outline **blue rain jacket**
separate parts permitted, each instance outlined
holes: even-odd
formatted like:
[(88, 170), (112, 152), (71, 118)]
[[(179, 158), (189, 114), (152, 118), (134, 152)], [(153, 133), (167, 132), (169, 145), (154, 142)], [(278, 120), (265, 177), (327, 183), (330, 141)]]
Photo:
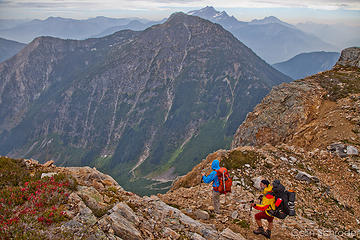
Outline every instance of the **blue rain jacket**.
[(212, 169), (215, 171), (213, 171), (207, 176), (203, 176), (203, 182), (205, 183), (209, 183), (213, 182), (213, 188), (218, 187), (219, 185), (219, 181), (217, 176), (217, 172), (214, 170), (219, 170), (220, 168), (219, 164), (219, 160), (215, 159), (212, 163)]

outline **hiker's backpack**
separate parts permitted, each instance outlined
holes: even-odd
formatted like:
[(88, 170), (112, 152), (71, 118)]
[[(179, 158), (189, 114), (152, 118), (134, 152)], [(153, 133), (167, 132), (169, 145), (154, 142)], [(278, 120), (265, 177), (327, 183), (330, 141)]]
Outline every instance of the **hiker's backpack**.
[(295, 216), (295, 199), (296, 195), (294, 191), (290, 190), (286, 191), (284, 186), (281, 184), (279, 180), (275, 180), (273, 183), (273, 187), (272, 194), (274, 195), (275, 199), (275, 209), (270, 210), (266, 211), (272, 216), (276, 217), (280, 219), (284, 219), (288, 216)]
[(219, 181), (219, 186), (214, 189), (222, 194), (225, 194), (231, 192), (232, 181), (230, 177), (227, 169), (223, 167), (218, 170), (216, 170), (218, 179)]

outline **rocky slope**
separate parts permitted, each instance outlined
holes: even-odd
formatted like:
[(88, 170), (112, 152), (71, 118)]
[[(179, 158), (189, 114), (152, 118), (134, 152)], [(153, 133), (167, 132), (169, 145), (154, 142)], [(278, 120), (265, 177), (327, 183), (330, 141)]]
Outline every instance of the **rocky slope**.
[[(327, 131), (327, 138), (320, 138), (313, 142), (290, 137), (297, 129), (297, 125), (286, 126), (285, 130), (276, 130), (287, 137), (273, 137), (261, 138), (261, 145), (256, 145), (259, 136), (253, 136), (253, 146), (235, 146), (230, 150), (219, 150), (209, 155), (188, 174), (177, 179), (168, 193), (147, 197), (140, 197), (123, 189), (113, 178), (89, 167), (55, 167), (52, 161), (41, 165), (36, 160), (0, 158), (0, 231), (7, 237), (24, 237), (37, 240), (39, 236), (49, 239), (79, 238), (84, 239), (225, 239), (265, 239), (252, 233), (256, 226), (254, 219), (255, 210), (251, 211), (249, 201), (257, 198), (259, 194), (259, 181), (264, 178), (271, 180), (280, 179), (287, 189), (295, 190), (297, 195), (296, 206), (296, 216), (276, 221), (271, 239), (359, 239), (360, 227), (360, 182), (359, 132), (354, 131), (349, 142), (340, 132), (339, 128), (347, 134), (351, 133), (345, 129), (360, 124), (355, 118), (359, 116), (357, 107), (359, 98), (357, 77), (359, 48), (344, 50), (337, 66), (324, 77), (320, 74), (295, 82), (280, 89), (283, 94), (287, 89), (289, 94), (294, 95), (293, 89), (302, 89), (294, 98), (297, 104), (306, 102), (307, 106), (284, 104), (283, 112), (275, 110), (279, 107), (275, 100), (277, 87), (270, 93), (273, 103), (269, 105), (279, 116), (283, 113), (301, 119), (294, 122), (300, 125), (305, 122), (311, 126), (303, 131), (306, 137), (309, 133), (316, 135), (313, 129), (320, 129), (327, 118), (337, 116), (331, 127), (337, 135)], [(231, 195), (221, 197), (221, 214), (215, 214), (211, 205), (211, 186), (201, 182), (201, 172), (210, 172), (210, 164), (215, 159), (219, 159), (222, 165), (230, 170), (234, 183)], [(310, 121), (302, 120), (300, 112), (310, 108), (310, 103), (315, 104), (322, 101), (332, 102), (334, 108), (323, 109), (320, 114), (313, 114)], [(335, 93), (332, 81), (320, 88), (322, 81), (330, 79), (340, 85)], [(233, 144), (239, 143), (243, 133), (239, 130)], [(251, 113), (244, 123), (250, 127), (250, 121), (255, 121)], [(255, 110), (269, 101), (265, 99)], [(258, 111), (257, 116), (261, 117), (264, 112)], [(356, 109), (348, 107), (351, 102)], [(274, 120), (273, 127), (279, 127)], [(291, 109), (296, 113), (291, 115)]]
[[(229, 229), (217, 230), (215, 226), (197, 221), (186, 215), (178, 209), (166, 204), (156, 196), (146, 197), (140, 197), (130, 192), (125, 191), (113, 178), (98, 171), (94, 168), (84, 167), (73, 167), (67, 168), (54, 166), (52, 161), (41, 165), (36, 160), (22, 159), (12, 159), (5, 157), (0, 157), (0, 174), (2, 178), (7, 174), (6, 182), (2, 179), (0, 186), (1, 197), (0, 202), (0, 235), (2, 239), (120, 239), (129, 240), (152, 239), (204, 239), (237, 240), (244, 239), (241, 235), (235, 233)], [(72, 187), (65, 190), (65, 197), (60, 199), (52, 196), (59, 194), (63, 194), (64, 186), (69, 186), (69, 181)], [(47, 185), (51, 185), (50, 190), (55, 190), (49, 195), (43, 193)], [(51, 198), (51, 204), (47, 205), (45, 198)], [(21, 173), (23, 178), (16, 179)], [(36, 189), (32, 189), (35, 183)], [(12, 172), (16, 169), (16, 173)]]
[(359, 67), (359, 48), (350, 48), (343, 51), (337, 64), (332, 70), (323, 72), (289, 84), (283, 84), (274, 88), (270, 93), (247, 117), (247, 118), (237, 131), (232, 142), (232, 147), (251, 145), (260, 146), (268, 143), (275, 145), (282, 143), (304, 147), (308, 149), (323, 148), (334, 142), (341, 141), (345, 143), (359, 144), (359, 119), (360, 89), (359, 80), (360, 76)]
[(257, 189), (260, 179), (265, 178), (271, 180), (280, 179), (287, 188), (295, 190), (297, 194), (296, 208), (297, 217), (289, 217), (283, 221), (276, 221), (272, 239), (358, 239), (359, 228), (360, 184), (359, 186), (360, 164), (359, 149), (360, 145), (359, 124), (360, 89), (359, 78), (360, 71), (358, 67), (359, 48), (351, 48), (343, 51), (337, 64), (332, 70), (274, 88), (268, 96), (248, 115), (246, 120), (239, 128), (234, 138), (231, 150), (220, 150), (211, 154), (186, 175), (178, 179), (173, 185), (172, 190), (159, 197), (166, 203), (176, 205), (193, 216), (202, 217), (197, 213), (198, 209), (211, 213), (211, 186), (200, 183), (202, 172), (210, 172), (211, 161), (217, 158), (221, 160), (221, 164), (230, 170), (235, 181), (230, 201), (223, 204), (222, 211), (226, 216), (224, 221), (210, 215), (202, 222), (215, 224), (220, 229), (227, 227), (249, 239), (262, 239), (252, 234), (251, 229), (256, 227), (253, 217), (254, 213), (249, 211), (249, 201), (257, 198), (259, 193)]
[[(60, 166), (77, 166), (90, 165), (110, 174), (126, 188), (130, 187), (139, 192), (151, 191), (153, 181), (142, 178), (166, 180), (167, 184), (160, 182), (159, 189), (169, 186), (174, 176), (185, 174), (209, 152), (229, 146), (234, 133), (249, 111), (268, 93), (272, 86), (292, 80), (267, 64), (222, 27), (197, 17), (176, 13), (163, 24), (157, 25), (140, 32), (122, 31), (107, 37), (82, 41), (64, 40), (48, 37), (37, 38), (16, 56), (0, 65), (0, 152), (4, 155), (41, 159), (45, 161), (52, 159)], [(139, 181), (128, 181), (129, 174)]]

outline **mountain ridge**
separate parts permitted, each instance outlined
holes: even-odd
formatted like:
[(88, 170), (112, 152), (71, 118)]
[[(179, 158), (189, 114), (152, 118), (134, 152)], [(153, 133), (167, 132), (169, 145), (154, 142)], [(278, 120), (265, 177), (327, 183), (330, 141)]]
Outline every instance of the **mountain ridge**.
[[(0, 65), (0, 89), (10, 88), (9, 80), (14, 77), (19, 87), (12, 88), (14, 92), (3, 91), (0, 109), (1, 116), (5, 116), (1, 124), (1, 151), (12, 156), (26, 156), (47, 160), (51, 157), (59, 165), (92, 165), (110, 174), (125, 187), (134, 183), (128, 181), (128, 173), (132, 176), (152, 178), (168, 171), (173, 175), (184, 173), (208, 152), (230, 144), (230, 137), (247, 113), (269, 91), (272, 86), (291, 79), (276, 70), (259, 58), (248, 48), (220, 26), (203, 19), (181, 13), (172, 15), (164, 24), (153, 26), (141, 32), (122, 31), (101, 39), (90, 39), (83, 41), (46, 38), (38, 38), (23, 51), (9, 61)], [(20, 57), (34, 45), (39, 46), (29, 59)], [(36, 75), (26, 80), (27, 70)], [(16, 71), (11, 69), (14, 64), (22, 67)], [(35, 83), (34, 79), (42, 79), (42, 84)], [(140, 179), (139, 185), (144, 187), (144, 179)], [(48, 46), (42, 47), (41, 42), (49, 42)], [(15, 77), (25, 73), (23, 80)], [(59, 44), (55, 47), (51, 45), (51, 40)], [(33, 88), (20, 88), (33, 84)], [(200, 150), (194, 148), (197, 144), (201, 145)], [(6, 105), (10, 100), (13, 105)], [(23, 90), (30, 92), (24, 95)]]
[(334, 52), (326, 52), (323, 51), (319, 52), (302, 53), (286, 61), (271, 65), (278, 70), (294, 79), (301, 79), (306, 77), (323, 71), (330, 70), (335, 65), (337, 61), (340, 56), (340, 53)]
[[(281, 220), (275, 220), (272, 235), (272, 239), (297, 239), (305, 234), (308, 240), (323, 238), (325, 233), (337, 238), (355, 238), (359, 230), (360, 186), (358, 179), (360, 174), (360, 160), (359, 155), (360, 141), (359, 128), (360, 84), (360, 48), (350, 48), (342, 51), (340, 59), (332, 70), (274, 88), (264, 100), (248, 116), (234, 137), (233, 146), (230, 150), (221, 149), (211, 153), (189, 172), (176, 180), (168, 193), (141, 197), (126, 191), (111, 177), (102, 173), (95, 168), (85, 167), (56, 167), (53, 160), (42, 164), (32, 159), (12, 159), (0, 156), (0, 184), (2, 221), (0, 221), (0, 231), (10, 238), (14, 238), (18, 236), (54, 238), (113, 239), (120, 237), (124, 239), (179, 239), (262, 240), (263, 236), (255, 235), (252, 230), (257, 227), (254, 216), (257, 212), (251, 210), (250, 201), (257, 199), (261, 190), (260, 181), (265, 178), (270, 180), (279, 179), (286, 188), (296, 191), (295, 211), (297, 215)], [(297, 133), (298, 126), (292, 125), (287, 130), (289, 135), (307, 140), (302, 142), (294, 141), (290, 138), (285, 142), (276, 137), (268, 138), (255, 133), (256, 138), (263, 139), (257, 146), (236, 146), (244, 143), (239, 142), (241, 130), (260, 119), (271, 122), (277, 134), (284, 133), (277, 121), (283, 114), (297, 119), (293, 122), (305, 122), (307, 126)], [(202, 173), (211, 173), (211, 162), (217, 158), (229, 171), (233, 179), (232, 194), (226, 196), (220, 195), (221, 214), (215, 214), (211, 199), (212, 186), (201, 182)], [(300, 109), (307, 99), (319, 99), (313, 102), (311, 111), (317, 111), (321, 113), (290, 114), (299, 110), (291, 104), (295, 87), (302, 90), (295, 98)], [(347, 132), (342, 135), (337, 134), (323, 139), (309, 139), (306, 133), (313, 130), (312, 135), (316, 137), (317, 132), (322, 132), (324, 128), (339, 133), (339, 127)], [(336, 105), (335, 108), (317, 109), (320, 103)], [(277, 117), (269, 116), (269, 120), (263, 117), (272, 110)], [(11, 199), (18, 199), (15, 212)], [(282, 111), (277, 111), (278, 104), (283, 105)], [(41, 197), (55, 189), (45, 199)], [(334, 115), (321, 118), (329, 113)], [(331, 117), (332, 123), (326, 122)]]
[(2, 38), (0, 38), (0, 62), (2, 62), (12, 57), (18, 53), (19, 51), (25, 47), (25, 44), (18, 42), (9, 40)]
[[(325, 42), (320, 38), (298, 29), (295, 26), (285, 23), (278, 19), (270, 18), (265, 18), (261, 20), (255, 20), (251, 22), (242, 22), (233, 17), (230, 17), (226, 14), (224, 19), (213, 17), (221, 13), (210, 6), (203, 9), (192, 11), (190, 12), (194, 15), (198, 14), (199, 16), (221, 25), (235, 36), (242, 42), (253, 50), (257, 54), (266, 61), (271, 64), (283, 61), (303, 52), (320, 51), (320, 50), (329, 51), (337, 50), (337, 48), (330, 44)], [(256, 22), (261, 24), (255, 24)]]

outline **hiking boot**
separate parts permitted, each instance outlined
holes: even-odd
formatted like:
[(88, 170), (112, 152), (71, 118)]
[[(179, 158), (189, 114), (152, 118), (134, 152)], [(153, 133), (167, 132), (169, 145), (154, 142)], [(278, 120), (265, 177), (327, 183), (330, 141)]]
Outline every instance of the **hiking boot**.
[(263, 227), (260, 227), (252, 232), (257, 235), (259, 234), (263, 234), (264, 236), (265, 232), (263, 228)]
[(271, 230), (267, 230), (263, 233), (262, 234), (262, 235), (269, 239), (270, 239), (271, 235)]

